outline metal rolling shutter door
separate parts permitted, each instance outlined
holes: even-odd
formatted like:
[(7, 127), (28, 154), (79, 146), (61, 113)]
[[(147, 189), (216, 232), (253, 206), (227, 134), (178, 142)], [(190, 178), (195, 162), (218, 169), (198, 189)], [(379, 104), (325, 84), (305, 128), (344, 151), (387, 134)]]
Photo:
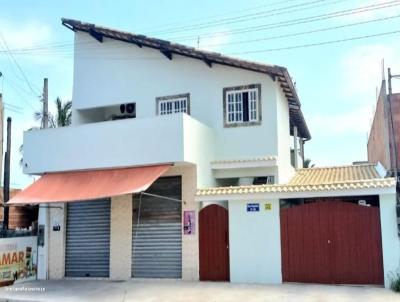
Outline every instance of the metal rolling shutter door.
[(66, 243), (65, 274), (68, 277), (109, 277), (109, 271), (110, 235), (110, 199), (103, 199), (99, 200), (67, 203)]
[[(181, 278), (182, 274), (182, 234), (181, 211), (181, 203), (160, 198), (143, 195), (141, 203), (139, 223), (136, 230), (136, 225), (139, 214), (138, 208), (139, 204), (139, 197), (135, 198), (133, 207), (132, 256), (132, 276), (139, 278)], [(172, 198), (181, 199), (181, 177), (167, 177), (158, 179), (146, 192)]]

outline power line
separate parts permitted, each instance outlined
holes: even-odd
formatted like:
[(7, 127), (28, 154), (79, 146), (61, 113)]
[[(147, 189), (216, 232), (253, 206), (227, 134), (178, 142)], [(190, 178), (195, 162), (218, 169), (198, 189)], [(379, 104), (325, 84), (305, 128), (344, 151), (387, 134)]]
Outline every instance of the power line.
[(15, 109), (19, 110), (22, 108), (18, 106), (16, 106), (7, 102), (4, 102), (4, 105), (7, 106), (11, 107)]
[(367, 24), (394, 19), (400, 17), (400, 15), (396, 15), (394, 16), (378, 18), (370, 20), (347, 24), (342, 25), (323, 28), (307, 31), (277, 35), (263, 38), (246, 40), (236, 41), (221, 43), (209, 44), (203, 45), (203, 47), (218, 46), (229, 45), (233, 45), (247, 43), (258, 42), (277, 39), (285, 38), (303, 35), (333, 30), (344, 28), (361, 25)]
[[(151, 34), (159, 34), (172, 33), (184, 31), (200, 29), (209, 27), (214, 26), (225, 25), (235, 23), (239, 23), (251, 20), (252, 21), (256, 19), (268, 17), (294, 12), (305, 10), (312, 8), (333, 4), (338, 2), (349, 1), (347, 0), (340, 0), (332, 2), (324, 3), (308, 7), (309, 5), (328, 1), (329, 0), (316, 0), (284, 7), (265, 11), (249, 14), (242, 15), (238, 17), (234, 17), (222, 19), (215, 21), (209, 21), (196, 24), (177, 27), (174, 29), (167, 29), (159, 31), (151, 32)], [(297, 9), (288, 10), (292, 8), (296, 8)], [(299, 10), (298, 7), (302, 7)]]
[[(70, 47), (74, 45), (74, 42), (60, 41), (61, 42), (56, 42), (40, 44), (35, 44), (31, 46), (33, 47), (27, 47), (10, 49), (10, 51), (14, 52), (15, 53), (17, 51), (28, 51), (46, 49), (55, 48), (59, 48)], [(89, 44), (92, 42), (81, 42), (78, 44)], [(1, 51), (4, 52), (6, 51)]]
[[(241, 41), (237, 41), (226, 43), (227, 44), (235, 44), (252, 42), (256, 42), (265, 40), (281, 38), (307, 34), (324, 31), (353, 26), (357, 25), (370, 23), (379, 21), (393, 19), (399, 17), (398, 15), (396, 16), (388, 17), (384, 18), (380, 18), (366, 21), (343, 25), (319, 29), (312, 30), (304, 32), (292, 33), (264, 38), (258, 39), (249, 40)], [(56, 53), (49, 52), (45, 53), (43, 52), (39, 54), (48, 55), (55, 55)], [(137, 59), (158, 59), (151, 57), (145, 57), (143, 58), (134, 58)], [(353, 8), (351, 14), (357, 14), (362, 13), (359, 11), (354, 12)], [(79, 52), (85, 52), (89, 49), (84, 49)], [(370, 8), (367, 10), (374, 10), (379, 8)], [(319, 21), (320, 19), (316, 20), (310, 20), (313, 21)], [(396, 3), (400, 1), (398, 1), (391, 1)], [(91, 58), (96, 59), (93, 55)], [(400, 3), (396, 4), (391, 5), (399, 5)], [(348, 9), (346, 14), (349, 14)], [(101, 54), (107, 54), (105, 52)], [(78, 52), (76, 49), (75, 52)], [(366, 7), (361, 7), (364, 8)], [(334, 16), (329, 16), (332, 17)], [(98, 46), (93, 46), (96, 47)], [(128, 46), (123, 46), (126, 47)]]
[(6, 77), (4, 77), (5, 82), (9, 85), (13, 87), (15, 92), (19, 95), (20, 99), (33, 110), (36, 111), (37, 109), (32, 106), (31, 102), (27, 101), (23, 95), (21, 93), (22, 89), (16, 84), (11, 81), (10, 78)]
[[(303, 35), (320, 32), (349, 27), (353, 26), (366, 24), (376, 22), (389, 20), (394, 19), (399, 17), (399, 15), (381, 18), (364, 21), (336, 26), (318, 29), (308, 31), (278, 35), (268, 37), (264, 38), (245, 40), (235, 41), (223, 43), (205, 45), (205, 46), (226, 45), (230, 45), (246, 43), (263, 41), (275, 39), (284, 38)], [(53, 50), (49, 49), (51, 50), (46, 51), (35, 52), (32, 54), (39, 55), (53, 55), (62, 54), (66, 55), (70, 54), (63, 51), (61, 54), (57, 49)], [(88, 52), (92, 49), (97, 49), (98, 47), (96, 42), (89, 42), (94, 46), (88, 47), (82, 50), (76, 50), (75, 48), (75, 53), (83, 53)], [(129, 48), (131, 45), (124, 45), (120, 47), (114, 47), (113, 50), (117, 48)], [(29, 51), (22, 51), (20, 52), (14, 52), (20, 54), (29, 54)], [(107, 54), (107, 51), (101, 51), (101, 54)], [(360, 12), (354, 12), (351, 14), (357, 14)], [(81, 42), (84, 43), (90, 43), (88, 42)], [(46, 48), (42, 49), (46, 50)]]
[[(282, 0), (284, 1), (279, 1), (250, 8), (247, 8), (219, 14), (212, 15), (207, 17), (207, 16), (202, 17), (188, 20), (190, 22), (202, 20), (207, 19), (215, 19), (219, 17), (241, 13), (248, 11), (264, 8), (276, 6), (283, 4), (286, 4), (290, 2), (295, 2), (299, 0)], [(163, 25), (164, 30), (166, 27), (168, 30), (168, 26), (172, 29), (174, 29), (173, 25), (180, 24), (179, 22), (174, 22), (167, 24)], [(140, 29), (144, 31), (147, 30), (157, 30), (161, 27), (157, 26), (156, 27), (146, 28), (145, 28)]]
[[(294, 49), (310, 47), (337, 43), (370, 38), (381, 36), (391, 35), (393, 34), (400, 33), (400, 29), (396, 31), (386, 32), (368, 35), (352, 37), (344, 39), (335, 40), (319, 42), (291, 46), (267, 49), (250, 51), (231, 53), (226, 55), (236, 55), (258, 53), (269, 52)], [(143, 60), (152, 60), (150, 59), (159, 60), (166, 60), (162, 57), (136, 57), (132, 58), (112, 57), (106, 57), (108, 58), (100, 57), (89, 56), (87, 57), (81, 57), (81, 59), (100, 60), (120, 60), (124, 61)], [(179, 57), (174, 60), (179, 60)]]
[[(278, 28), (301, 24), (313, 22), (339, 17), (350, 15), (354, 15), (367, 12), (394, 6), (400, 5), (399, 0), (395, 0), (397, 1), (392, 1), (375, 5), (371, 5), (367, 6), (344, 10), (321, 15), (311, 16), (306, 18), (294, 19), (284, 21), (276, 23), (272, 23), (260, 26), (252, 27), (250, 28), (255, 30), (249, 30), (249, 28), (235, 29), (241, 31), (233, 34), (241, 34), (245, 29), (245, 32), (265, 30), (266, 29)], [(44, 55), (52, 54), (59, 50), (56, 48), (61, 48), (73, 46), (75, 43), (65, 43), (58, 45), (54, 43), (56, 45), (50, 48), (46, 47), (27, 48), (13, 49), (14, 53), (23, 54), (30, 51), (37, 51)], [(93, 48), (98, 48), (97, 44), (94, 42), (79, 42), (74, 45), (93, 44)], [(229, 44), (243, 43), (240, 41), (238, 42), (230, 42)], [(49, 50), (49, 52), (42, 53), (41, 50)], [(79, 52), (83, 50), (75, 50), (75, 52)], [(219, 35), (221, 33), (214, 33)], [(85, 51), (90, 48), (86, 48)], [(386, 5), (389, 3), (390, 5)]]
[(0, 30), (0, 37), (8, 53), (12, 60), (15, 64), (23, 77), (29, 88), (32, 92), (34, 94), (36, 94), (31, 84), (26, 75), (17, 61), (10, 50), (4, 37)]
[[(240, 52), (234, 53), (230, 53), (230, 55), (249, 54), (254, 53), (269, 52), (281, 50), (287, 50), (301, 48), (331, 44), (348, 41), (364, 39), (381, 36), (389, 35), (399, 33), (400, 31), (394, 31), (390, 32), (387, 32), (369, 35), (360, 36), (330, 41), (317, 42), (313, 43), (284, 47), (250, 51)], [(90, 56), (85, 58), (90, 59), (96, 60), (95, 59), (103, 60), (107, 59), (112, 60), (122, 60), (126, 61), (137, 60), (162, 60), (165, 58), (159, 57), (141, 57), (129, 58), (107, 57), (108, 58), (100, 57)], [(390, 17), (373, 20), (340, 26), (337, 27), (343, 27), (357, 25), (363, 23), (367, 23), (385, 19), (398, 18), (400, 15)], [(316, 30), (318, 31), (327, 30), (332, 28), (328, 28), (326, 29)], [(85, 59), (84, 56), (80, 58)], [(303, 34), (302, 32), (297, 34)]]
[(352, 37), (344, 39), (335, 40), (319, 42), (314, 43), (306, 44), (291, 46), (277, 48), (273, 48), (261, 50), (248, 51), (242, 52), (232, 53), (229, 55), (248, 54), (271, 52), (275, 51), (288, 50), (302, 48), (310, 47), (319, 46), (338, 43), (357, 40), (370, 38), (395, 34), (400, 33), (400, 30), (395, 30), (397, 31), (386, 32), (368, 35)]
[(400, 1), (396, 0), (372, 5), (337, 11), (329, 13), (311, 16), (283, 21), (255, 26), (241, 28), (213, 33), (205, 33), (194, 35), (188, 35), (171, 38), (171, 40), (192, 40), (199, 37), (212, 37), (220, 35), (234, 35), (263, 30), (269, 29), (273, 29), (296, 25), (325, 20), (333, 18), (356, 14), (383, 9), (400, 5)]
[(3, 108), (5, 108), (5, 110), (13, 112), (18, 114), (22, 114), (23, 113), (19, 110), (17, 110), (11, 107), (8, 107), (7, 105)]

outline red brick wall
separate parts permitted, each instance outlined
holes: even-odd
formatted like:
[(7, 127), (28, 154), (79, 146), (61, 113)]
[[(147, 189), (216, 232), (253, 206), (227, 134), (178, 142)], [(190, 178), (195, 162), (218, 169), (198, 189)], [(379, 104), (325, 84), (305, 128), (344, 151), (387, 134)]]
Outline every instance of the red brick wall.
[(374, 117), (369, 136), (367, 148), (368, 150), (368, 161), (375, 163), (379, 161), (386, 169), (390, 169), (390, 159), (387, 153), (388, 152), (386, 148), (389, 148), (385, 142), (385, 136), (387, 137), (387, 133), (384, 132), (389, 130), (385, 120), (385, 115), (384, 104), (386, 91), (385, 88), (385, 82), (383, 82), (378, 100)]
[[(38, 219), (38, 207), (10, 207), (9, 212), (9, 229), (15, 229), (18, 227), (24, 228), (28, 228), (31, 226), (32, 222)], [(16, 189), (10, 189), (10, 198), (16, 195), (20, 190)], [(2, 224), (4, 213), (4, 207), (0, 207), (0, 221)], [(0, 203), (3, 204), (3, 188), (0, 188)]]
[[(391, 100), (392, 108), (393, 120), (394, 128), (395, 140), (397, 147), (397, 154), (398, 152), (397, 159), (397, 166), (399, 170), (400, 168), (400, 93), (396, 93), (398, 94), (393, 94)], [(393, 151), (391, 147), (391, 151), (394, 157), (394, 149)]]
[(398, 171), (400, 168), (400, 93), (393, 94), (391, 98), (391, 109), (393, 118), (394, 132), (394, 137), (393, 135), (390, 122), (389, 108), (386, 109), (386, 117), (385, 114), (385, 107), (384, 109), (386, 91), (385, 86), (385, 82), (383, 82), (378, 100), (368, 142), (368, 160), (374, 163), (380, 161), (387, 170), (393, 170), (395, 163), (395, 151), (394, 146), (396, 141), (397, 149), (397, 163)]

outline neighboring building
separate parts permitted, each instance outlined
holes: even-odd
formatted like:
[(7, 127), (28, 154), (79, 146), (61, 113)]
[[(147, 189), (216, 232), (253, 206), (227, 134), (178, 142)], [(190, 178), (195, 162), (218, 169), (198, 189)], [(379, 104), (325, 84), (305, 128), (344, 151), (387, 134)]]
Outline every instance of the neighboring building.
[(246, 61), (139, 35), (127, 33), (73, 20), (63, 19), (63, 24), (75, 32), (74, 84), (73, 89), (73, 126), (30, 131), (24, 134), (24, 172), (44, 176), (11, 200), (11, 204), (52, 203), (48, 217), (42, 209), (39, 221), (49, 227), (46, 238), (48, 254), (39, 254), (39, 276), (52, 279), (68, 277), (107, 277), (111, 279), (146, 278), (181, 278), (185, 280), (230, 280), (234, 282), (257, 282), (280, 283), (285, 281), (331, 283), (388, 284), (388, 274), (397, 268), (400, 254), (395, 211), (395, 184), (393, 179), (384, 177), (385, 172), (380, 165), (360, 165), (331, 168), (295, 169), (291, 164), (291, 149), (294, 148), (293, 165), (301, 168), (305, 141), (311, 138), (294, 85), (286, 68)]
[(2, 94), (0, 92), (0, 153), (2, 157), (0, 160), (0, 172), (1, 178), (3, 175), (3, 142), (4, 132), (3, 134), (4, 128), (4, 106)]
[[(34, 224), (38, 219), (38, 207), (29, 207), (13, 206), (9, 208), (9, 221), (8, 228), (12, 230), (20, 229), (24, 229), (29, 230), (31, 227), (33, 230)], [(14, 196), (22, 190), (19, 189), (10, 189), (10, 199), (14, 197)], [(0, 223), (3, 223), (4, 216), (4, 207), (0, 206)], [(0, 188), (0, 205), (4, 205), (3, 192), (3, 188)]]
[[(392, 94), (390, 105), (389, 102), (389, 96), (386, 90), (386, 82), (384, 79), (381, 84), (380, 92), (378, 98), (372, 125), (370, 131), (368, 142), (368, 160), (371, 162), (381, 162), (384, 167), (390, 172), (394, 172), (396, 164), (398, 169), (400, 168), (400, 93)], [(396, 160), (396, 150), (397, 152), (397, 163)], [(392, 126), (392, 120), (393, 122), (393, 129)]]
[[(32, 208), (22, 207), (11, 207), (9, 213), (9, 223), (8, 228), (14, 230), (18, 228), (27, 229), (32, 226), (32, 222), (37, 221), (37, 207)], [(4, 156), (3, 152), (4, 122), (4, 105), (1, 92), (0, 94), (0, 152), (1, 156), (0, 173), (0, 178), (4, 177), (3, 176), (3, 162)], [(4, 215), (4, 208), (3, 187), (0, 187), (0, 223), (3, 223)], [(10, 188), (10, 198), (14, 197), (20, 190)]]

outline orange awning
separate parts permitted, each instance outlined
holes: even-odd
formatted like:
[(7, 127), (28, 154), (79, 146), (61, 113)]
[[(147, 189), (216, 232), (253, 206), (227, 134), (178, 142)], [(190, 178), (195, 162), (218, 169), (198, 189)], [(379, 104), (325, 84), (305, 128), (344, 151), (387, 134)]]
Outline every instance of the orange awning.
[(155, 166), (151, 166), (130, 168), (126, 168), (103, 170), (81, 171), (54, 173), (45, 174), (38, 180), (24, 190), (23, 190), (10, 200), (7, 204), (31, 204), (61, 202), (69, 202), (83, 200), (88, 200), (132, 193), (138, 193), (145, 190), (159, 177), (170, 168), (170, 165), (159, 165)]

